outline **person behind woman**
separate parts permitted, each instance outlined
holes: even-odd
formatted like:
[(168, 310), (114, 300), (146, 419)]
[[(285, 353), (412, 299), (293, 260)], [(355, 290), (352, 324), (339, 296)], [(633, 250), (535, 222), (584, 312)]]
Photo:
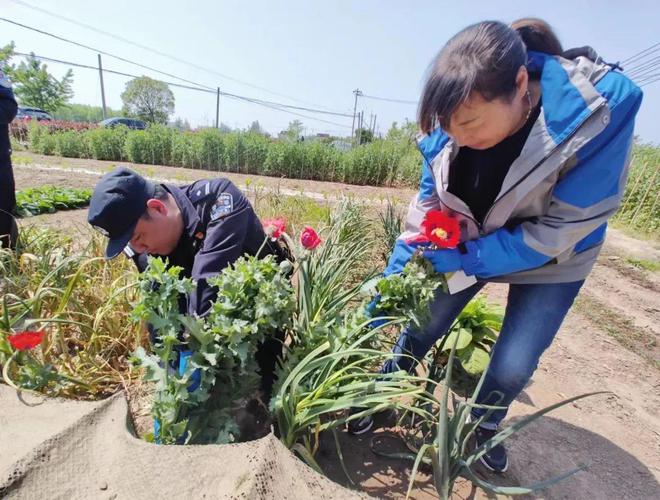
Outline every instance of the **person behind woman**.
[[(404, 330), (393, 349), (394, 357), (383, 366), (382, 371), (413, 370), (415, 362), (408, 354), (419, 360), (448, 329), (460, 312), (488, 281), (509, 283), (508, 297), (503, 326), (491, 355), (491, 361), (477, 402), (508, 407), (529, 381), (542, 354), (551, 343), (600, 252), (609, 218), (618, 208), (624, 188), (632, 143), (634, 122), (643, 94), (631, 80), (602, 61), (590, 47), (563, 52), (559, 41), (545, 21), (524, 18), (511, 26), (490, 20), (469, 26), (450, 39), (433, 61), (421, 97), (418, 113), (419, 128), (425, 135), (417, 142), (424, 160), (419, 192), (409, 206), (404, 232), (398, 239), (383, 275), (401, 272), (417, 247), (412, 241), (422, 233), (420, 225), (429, 210), (441, 210), (459, 220), (462, 241), (456, 249), (426, 250), (424, 254), (438, 273), (461, 271), (477, 279), (472, 285), (453, 295), (439, 292), (433, 302), (431, 319), (423, 331)], [(477, 445), (493, 436), (508, 410), (495, 411), (476, 431)], [(504, 473), (508, 463), (505, 448), (500, 444), (483, 456), (483, 463), (492, 470)], [(349, 422), (349, 432), (360, 433), (371, 429), (374, 420), (368, 417)], [(472, 419), (484, 414), (482, 410), (473, 410)]]
[(16, 115), (17, 111), (17, 103), (13, 93), (10, 80), (4, 73), (2, 68), (4, 63), (0, 59), (0, 247), (15, 248), (18, 235), (18, 230), (13, 213), (16, 205), (14, 176), (11, 161), (11, 146), (9, 134), (9, 125)]

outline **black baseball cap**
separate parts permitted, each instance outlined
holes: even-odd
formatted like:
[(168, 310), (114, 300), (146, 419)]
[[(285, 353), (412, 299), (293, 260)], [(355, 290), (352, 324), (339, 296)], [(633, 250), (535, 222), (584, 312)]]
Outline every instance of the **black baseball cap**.
[(132, 237), (136, 225), (139, 219), (146, 211), (146, 204), (149, 199), (154, 198), (155, 185), (137, 173), (125, 167), (118, 167), (103, 176), (96, 186), (90, 201), (88, 213), (88, 222), (97, 230), (109, 238), (105, 254), (106, 258), (112, 259), (121, 253)]

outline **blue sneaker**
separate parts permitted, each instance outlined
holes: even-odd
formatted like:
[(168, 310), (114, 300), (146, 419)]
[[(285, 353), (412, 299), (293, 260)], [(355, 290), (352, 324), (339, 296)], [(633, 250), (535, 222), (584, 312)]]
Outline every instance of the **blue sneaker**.
[[(508, 460), (505, 447), (500, 443), (488, 450), (486, 452), (480, 459), (481, 463), (489, 470), (496, 473), (504, 473), (508, 468)], [(487, 429), (483, 427), (477, 427), (475, 430), (476, 446), (477, 448), (495, 436), (499, 431), (496, 429)]]

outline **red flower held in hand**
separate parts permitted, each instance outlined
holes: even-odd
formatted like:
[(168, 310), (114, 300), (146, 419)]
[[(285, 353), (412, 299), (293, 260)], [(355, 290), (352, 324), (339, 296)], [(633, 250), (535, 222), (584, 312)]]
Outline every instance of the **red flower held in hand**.
[(43, 329), (38, 331), (24, 331), (8, 336), (9, 343), (15, 350), (23, 351), (32, 349), (41, 344), (44, 338), (44, 333)]
[(303, 247), (309, 250), (315, 249), (321, 242), (320, 238), (313, 228), (305, 226), (301, 234), (300, 241)]
[(455, 248), (460, 241), (460, 226), (456, 218), (438, 210), (432, 210), (427, 213), (425, 218), (421, 225), (422, 230), (429, 241), (441, 248)]
[(282, 217), (278, 217), (273, 219), (267, 219), (262, 222), (265, 231), (270, 237), (274, 239), (278, 239), (286, 230), (286, 221)]
[(456, 218), (438, 210), (429, 210), (426, 214), (422, 223), (422, 230), (431, 243), (434, 243), (441, 248), (455, 248), (460, 241), (461, 233), (461, 229)]
[(460, 227), (457, 219), (439, 210), (429, 210), (421, 224), (421, 235), (407, 240), (407, 243), (432, 243), (441, 248), (451, 249), (456, 247), (460, 241)]

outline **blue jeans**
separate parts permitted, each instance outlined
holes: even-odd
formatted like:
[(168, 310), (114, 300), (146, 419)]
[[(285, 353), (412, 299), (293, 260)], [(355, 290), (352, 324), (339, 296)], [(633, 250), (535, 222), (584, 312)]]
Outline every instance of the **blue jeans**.
[[(477, 399), (478, 403), (508, 407), (523, 389), (531, 377), (543, 352), (550, 346), (562, 322), (584, 282), (584, 281), (556, 284), (538, 284), (510, 285), (506, 309), (502, 328), (492, 352), (490, 364), (481, 390)], [(446, 334), (458, 315), (467, 304), (486, 284), (480, 282), (454, 295), (438, 292), (431, 308), (432, 318), (421, 333), (409, 329), (403, 330), (392, 351), (395, 356), (387, 361), (381, 369), (381, 373), (390, 373), (399, 369), (413, 371), (416, 364), (439, 339)], [(483, 426), (489, 428), (496, 428), (506, 415), (507, 410), (497, 410), (491, 414)], [(475, 418), (485, 411), (475, 409), (472, 413)], [(494, 391), (502, 393), (503, 397), (496, 395)]]

